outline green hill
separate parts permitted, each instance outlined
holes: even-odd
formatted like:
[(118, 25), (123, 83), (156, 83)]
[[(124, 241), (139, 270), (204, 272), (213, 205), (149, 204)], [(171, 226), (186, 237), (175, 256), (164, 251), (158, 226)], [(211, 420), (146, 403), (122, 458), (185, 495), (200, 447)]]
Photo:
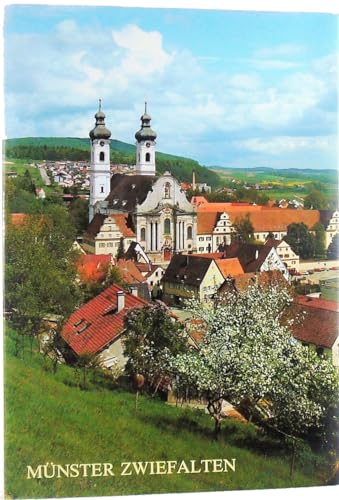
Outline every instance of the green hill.
[[(91, 379), (87, 390), (80, 390), (77, 385), (78, 376), (73, 368), (61, 365), (53, 375), (49, 362), (36, 352), (31, 355), (28, 348), (23, 358), (14, 356), (16, 332), (9, 330), (5, 337), (6, 350), (5, 369), (5, 485), (8, 498), (38, 498), (176, 492), (210, 491), (320, 485), (319, 457), (311, 456), (312, 465), (299, 465), (290, 480), (289, 457), (278, 442), (260, 434), (252, 424), (243, 424), (229, 420), (224, 423), (219, 441), (212, 440), (213, 425), (210, 418), (201, 411), (166, 405), (163, 401), (140, 395), (138, 410), (135, 409), (135, 395), (97, 375)], [(216, 473), (120, 476), (120, 462), (133, 461), (201, 460), (215, 458), (236, 459), (236, 472)], [(40, 479), (27, 479), (27, 466), (35, 467), (49, 463), (59, 464), (113, 463), (117, 474), (113, 477), (91, 477)]]
[[(63, 138), (59, 137), (52, 138), (46, 137), (29, 137), (23, 138), (7, 139), (4, 143), (5, 154), (7, 159), (48, 160), (89, 160), (90, 140), (85, 138), (71, 138), (67, 137)], [(196, 172), (197, 182), (205, 182), (214, 187), (220, 184), (220, 179), (218, 174), (201, 165), (197, 161), (187, 158), (168, 154), (160, 152), (156, 152), (157, 169), (159, 173), (169, 170), (180, 181), (191, 182), (193, 168)], [(112, 138), (111, 143), (111, 161), (117, 163), (135, 165), (135, 146)]]

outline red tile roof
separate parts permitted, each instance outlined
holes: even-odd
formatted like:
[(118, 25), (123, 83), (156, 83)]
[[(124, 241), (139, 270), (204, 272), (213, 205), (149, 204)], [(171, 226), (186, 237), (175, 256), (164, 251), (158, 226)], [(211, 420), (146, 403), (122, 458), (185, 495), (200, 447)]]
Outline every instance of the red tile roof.
[(296, 300), (299, 305), (321, 309), (329, 311), (332, 311), (339, 312), (339, 303), (336, 301), (319, 298), (304, 296), (298, 296)]
[(108, 217), (112, 218), (118, 227), (119, 230), (123, 237), (134, 237), (135, 235), (134, 231), (128, 226), (128, 213), (119, 213), (106, 215), (97, 213), (94, 216), (87, 229), (87, 234), (95, 238)]
[(257, 205), (239, 206), (235, 206), (235, 204), (221, 203), (211, 203), (197, 206), (198, 234), (211, 234), (221, 213), (226, 212), (229, 216), (232, 223), (249, 215), (251, 221), (255, 232), (281, 231), (286, 232), (288, 224), (295, 223), (304, 223), (310, 230), (320, 219), (320, 212), (317, 210), (310, 210), (282, 209), (275, 207), (269, 207)]
[(145, 281), (145, 277), (144, 277), (134, 261), (122, 259), (117, 260), (114, 265), (119, 269), (123, 281), (129, 284), (137, 283), (141, 283)]
[(225, 278), (229, 276), (237, 276), (245, 273), (240, 263), (238, 258), (232, 258), (226, 259), (228, 258), (224, 259), (216, 259), (215, 261), (224, 277)]
[(211, 259), (218, 259), (222, 258), (223, 254), (223, 252), (213, 252), (208, 253), (193, 253), (192, 255), (194, 256), (206, 258)]
[(91, 281), (98, 281), (102, 279), (106, 276), (109, 266), (111, 262), (111, 255), (81, 255), (78, 260), (76, 265), (80, 280), (84, 282)]
[(10, 216), (10, 222), (14, 225), (21, 225), (27, 220), (28, 214), (22, 213), (11, 213)]
[(197, 208), (198, 212), (226, 212), (230, 209), (235, 210), (242, 210), (246, 209), (255, 210), (260, 210), (264, 207), (260, 205), (254, 205), (250, 203), (246, 202), (207, 202), (205, 203), (200, 203)]
[(117, 311), (117, 293), (123, 289), (113, 284), (100, 294), (82, 306), (72, 314), (64, 326), (62, 333), (63, 338), (76, 354), (92, 354), (99, 353), (106, 346), (116, 339), (124, 331), (124, 318), (127, 312), (131, 309), (144, 306), (147, 302), (142, 299), (131, 294), (125, 292), (125, 308), (118, 313)]
[(338, 325), (339, 317), (338, 304), (329, 307), (328, 304), (322, 304), (322, 302), (333, 302), (320, 299), (320, 302), (316, 305), (312, 304), (313, 300), (307, 302), (308, 297), (298, 297), (297, 300), (296, 313), (304, 313), (303, 319), (292, 327), (292, 330), (294, 337), (303, 342), (310, 343), (314, 345), (326, 348), (332, 348), (333, 345), (338, 337)]
[(124, 237), (135, 237), (135, 233), (134, 232), (127, 224), (128, 214), (110, 214), (110, 215), (114, 220), (123, 236)]

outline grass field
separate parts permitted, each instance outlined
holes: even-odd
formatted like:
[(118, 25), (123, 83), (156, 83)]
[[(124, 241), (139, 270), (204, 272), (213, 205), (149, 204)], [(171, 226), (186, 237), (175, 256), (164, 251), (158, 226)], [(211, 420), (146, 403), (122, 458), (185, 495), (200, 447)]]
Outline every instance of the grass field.
[(27, 169), (30, 173), (34, 182), (37, 187), (43, 187), (44, 185), (38, 168), (32, 165), (24, 160), (18, 159), (12, 159), (4, 162), (5, 172), (17, 172), (18, 175), (23, 175)]
[(225, 169), (218, 167), (209, 167), (219, 175), (223, 182), (229, 185), (233, 178), (251, 185), (257, 183), (264, 187), (270, 185), (272, 189), (264, 189), (259, 192), (264, 193), (270, 198), (274, 200), (283, 198), (290, 199), (304, 197), (314, 188), (314, 183), (321, 183), (321, 190), (329, 199), (336, 199), (337, 194), (338, 176), (334, 170), (311, 170), (283, 169), (279, 170), (271, 169), (261, 169), (257, 168), (251, 169)]
[[(320, 485), (324, 476), (315, 456), (307, 465), (298, 465), (291, 480), (289, 472), (289, 457), (277, 441), (262, 435), (252, 424), (243, 424), (229, 420), (224, 423), (220, 439), (216, 442), (212, 437), (213, 424), (210, 418), (201, 411), (167, 405), (162, 401), (143, 396), (139, 397), (139, 408), (135, 410), (135, 394), (99, 379), (90, 383), (90, 390), (80, 390), (76, 385), (75, 371), (70, 367), (60, 366), (56, 374), (52, 373), (40, 354), (26, 352), (24, 358), (14, 357), (14, 331), (10, 330), (6, 333), (5, 388), (5, 479), (6, 492), (9, 498), (26, 498), (86, 496), (172, 492), (210, 491)], [(236, 472), (221, 473), (121, 476), (119, 472), (121, 461), (199, 460), (212, 458), (236, 458)], [(117, 471), (114, 477), (89, 477), (49, 479), (27, 479), (27, 465), (34, 467), (48, 462), (56, 464), (113, 463)]]
[[(27, 169), (30, 173), (33, 181), (36, 187), (43, 187), (46, 194), (47, 195), (56, 191), (56, 186), (46, 186), (43, 181), (40, 173), (39, 169), (26, 161), (21, 159), (12, 159), (4, 162), (4, 168), (5, 172), (17, 172), (18, 175), (23, 175)], [(39, 161), (35, 163), (40, 163)]]

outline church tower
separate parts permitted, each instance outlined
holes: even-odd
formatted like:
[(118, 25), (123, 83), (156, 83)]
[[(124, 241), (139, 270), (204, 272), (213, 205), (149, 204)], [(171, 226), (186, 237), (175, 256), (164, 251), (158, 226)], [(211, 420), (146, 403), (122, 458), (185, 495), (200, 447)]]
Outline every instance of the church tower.
[(89, 134), (91, 141), (91, 160), (90, 183), (89, 219), (89, 223), (93, 219), (95, 212), (95, 204), (99, 201), (104, 201), (110, 192), (110, 181), (111, 177), (110, 168), (110, 140), (111, 132), (105, 127), (105, 115), (101, 110), (101, 99), (99, 99), (99, 109), (95, 116), (96, 121), (95, 126), (90, 132)]
[(150, 124), (151, 120), (151, 116), (147, 115), (147, 102), (145, 102), (145, 111), (141, 118), (141, 127), (139, 131), (135, 133), (136, 143), (136, 173), (139, 175), (146, 175), (155, 176), (156, 171), (155, 162), (155, 140), (157, 135), (151, 128)]

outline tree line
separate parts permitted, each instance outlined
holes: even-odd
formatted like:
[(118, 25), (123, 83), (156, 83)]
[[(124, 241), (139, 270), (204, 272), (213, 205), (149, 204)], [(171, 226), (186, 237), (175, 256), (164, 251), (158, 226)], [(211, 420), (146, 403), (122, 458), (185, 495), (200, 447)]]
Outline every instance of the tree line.
[[(6, 147), (6, 156), (10, 159), (24, 159), (34, 161), (40, 161), (44, 160), (51, 161), (84, 161), (89, 160), (90, 154), (90, 148), (82, 149), (68, 146), (26, 145), (19, 144)], [(207, 168), (202, 166), (197, 162), (188, 158), (173, 157), (157, 151), (156, 156), (157, 171), (161, 174), (168, 170), (181, 182), (192, 182), (192, 170), (196, 171), (198, 182), (205, 182), (213, 187), (220, 184), (220, 179), (218, 175)], [(135, 165), (135, 153), (130, 153), (111, 149), (110, 156), (111, 163), (122, 164)]]

